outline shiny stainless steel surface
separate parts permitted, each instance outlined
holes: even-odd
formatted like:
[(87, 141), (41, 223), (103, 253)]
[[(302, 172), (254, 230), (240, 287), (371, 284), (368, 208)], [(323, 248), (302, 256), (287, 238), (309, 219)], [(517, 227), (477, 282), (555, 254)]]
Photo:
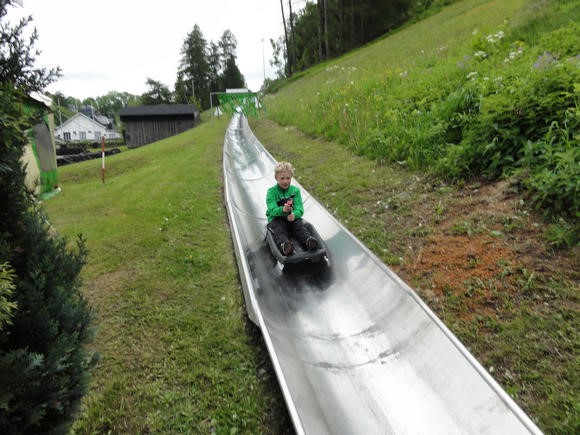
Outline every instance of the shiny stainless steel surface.
[(275, 161), (249, 129), (245, 116), (235, 115), (228, 128), (224, 145), (225, 198), (249, 317), (261, 329), (297, 433), (318, 434), (501, 434), (541, 433), (533, 423), (408, 286), (383, 264), (313, 198), (302, 188), (306, 216), (325, 240), (330, 254), (330, 267), (313, 273), (281, 272), (264, 243), (266, 189), (274, 184), (273, 169)]

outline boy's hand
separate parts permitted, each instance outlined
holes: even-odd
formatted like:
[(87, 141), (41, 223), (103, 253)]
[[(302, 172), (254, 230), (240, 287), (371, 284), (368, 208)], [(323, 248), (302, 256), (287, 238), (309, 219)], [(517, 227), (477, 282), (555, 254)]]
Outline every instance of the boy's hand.
[(284, 204), (283, 208), (283, 212), (286, 213), (291, 213), (293, 208), (292, 201), (290, 200)]
[(295, 219), (295, 215), (292, 213), (291, 213), (287, 216), (287, 220), (290, 222), (293, 222)]

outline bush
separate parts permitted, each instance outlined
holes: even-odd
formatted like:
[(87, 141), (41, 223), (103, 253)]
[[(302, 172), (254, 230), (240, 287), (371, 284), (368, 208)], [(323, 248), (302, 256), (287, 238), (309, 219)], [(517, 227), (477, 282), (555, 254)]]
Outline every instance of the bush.
[[(30, 19), (24, 19), (14, 28), (1, 24), (0, 29), (0, 201), (0, 262), (2, 269), (0, 276), (0, 325), (0, 433), (66, 433), (87, 387), (89, 361), (83, 346), (90, 340), (90, 310), (80, 291), (80, 273), (86, 259), (87, 253), (83, 240), (79, 238), (76, 251), (69, 251), (65, 240), (54, 234), (33, 195), (25, 186), (25, 170), (20, 162), (27, 139), (25, 133), (39, 117), (38, 113), (24, 113), (23, 108), (30, 91), (41, 91), (44, 86), (54, 80), (59, 70), (34, 69), (32, 46), (37, 36), (33, 33), (28, 45), (21, 40), (23, 29)], [(8, 0), (0, 3), (0, 20), (6, 15), (6, 9), (12, 2)]]
[[(467, 84), (436, 106), (436, 111), (447, 127), (446, 138), (457, 143), (448, 145), (444, 154), (437, 163), (438, 172), (447, 178), (458, 179), (476, 175), (490, 180), (517, 172), (522, 184), (529, 192), (533, 204), (550, 214), (575, 216), (579, 213), (578, 194), (580, 155), (577, 133), (580, 123), (578, 100), (578, 84), (580, 80), (579, 58), (570, 56), (580, 44), (580, 30), (576, 24), (547, 34), (535, 52), (520, 43), (512, 43), (507, 53), (497, 52), (505, 57), (502, 67), (493, 80), (488, 68), (481, 66), (482, 73), (472, 73)], [(475, 46), (483, 53), (485, 38), (478, 38)], [(495, 69), (496, 63), (492, 58), (481, 62), (491, 62)]]
[(52, 234), (46, 220), (32, 193), (24, 187), (24, 171), (19, 160), (25, 141), (20, 126), (31, 125), (17, 110), (23, 105), (22, 94), (15, 91), (8, 85), (0, 89), (0, 119), (13, 121), (5, 124), (0, 134), (0, 200), (4, 205), (0, 211), (0, 262), (13, 269), (11, 280), (12, 291), (5, 296), (12, 305), (10, 322), (4, 325), (0, 337), (0, 425), (3, 433), (64, 432), (72, 420), (87, 386), (89, 364), (83, 347), (90, 339), (90, 310), (80, 292), (79, 275), (87, 254), (83, 240), (79, 239), (76, 252), (68, 252), (66, 240)]

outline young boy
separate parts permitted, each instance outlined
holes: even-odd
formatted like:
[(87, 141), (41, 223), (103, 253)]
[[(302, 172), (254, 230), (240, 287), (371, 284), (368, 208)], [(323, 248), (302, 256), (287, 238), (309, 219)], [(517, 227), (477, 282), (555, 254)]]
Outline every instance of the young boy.
[(282, 254), (286, 256), (291, 255), (295, 252), (294, 244), (289, 240), (291, 235), (298, 240), (305, 248), (311, 251), (319, 249), (320, 245), (318, 241), (310, 234), (302, 219), (304, 212), (300, 189), (290, 183), (294, 174), (294, 167), (288, 162), (280, 162), (274, 167), (275, 177), (277, 184), (267, 190), (266, 201), (267, 208), (266, 215), (268, 219), (268, 230), (272, 232), (275, 243), (280, 247)]

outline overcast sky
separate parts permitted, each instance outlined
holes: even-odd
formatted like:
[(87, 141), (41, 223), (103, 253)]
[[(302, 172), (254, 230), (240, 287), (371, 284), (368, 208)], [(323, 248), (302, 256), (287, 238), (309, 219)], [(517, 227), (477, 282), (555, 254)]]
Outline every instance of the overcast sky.
[[(22, 16), (32, 15), (33, 19), (28, 28), (37, 27), (39, 38), (35, 46), (42, 51), (35, 65), (41, 67), (61, 67), (63, 76), (47, 88), (49, 92), (61, 91), (65, 95), (81, 99), (102, 96), (111, 91), (126, 92), (139, 95), (147, 90), (145, 83), (148, 77), (160, 82), (173, 91), (183, 42), (197, 23), (207, 42), (213, 41), (217, 43), (224, 31), (228, 28), (237, 39), (237, 64), (251, 91), (258, 91), (265, 76), (272, 78), (276, 75), (269, 63), (272, 53), (270, 41), (283, 35), (280, 0), (26, 0), (22, 0), (23, 7), (8, 8), (7, 20), (14, 23)], [(293, 9), (298, 10), (306, 1), (293, 0)]]

